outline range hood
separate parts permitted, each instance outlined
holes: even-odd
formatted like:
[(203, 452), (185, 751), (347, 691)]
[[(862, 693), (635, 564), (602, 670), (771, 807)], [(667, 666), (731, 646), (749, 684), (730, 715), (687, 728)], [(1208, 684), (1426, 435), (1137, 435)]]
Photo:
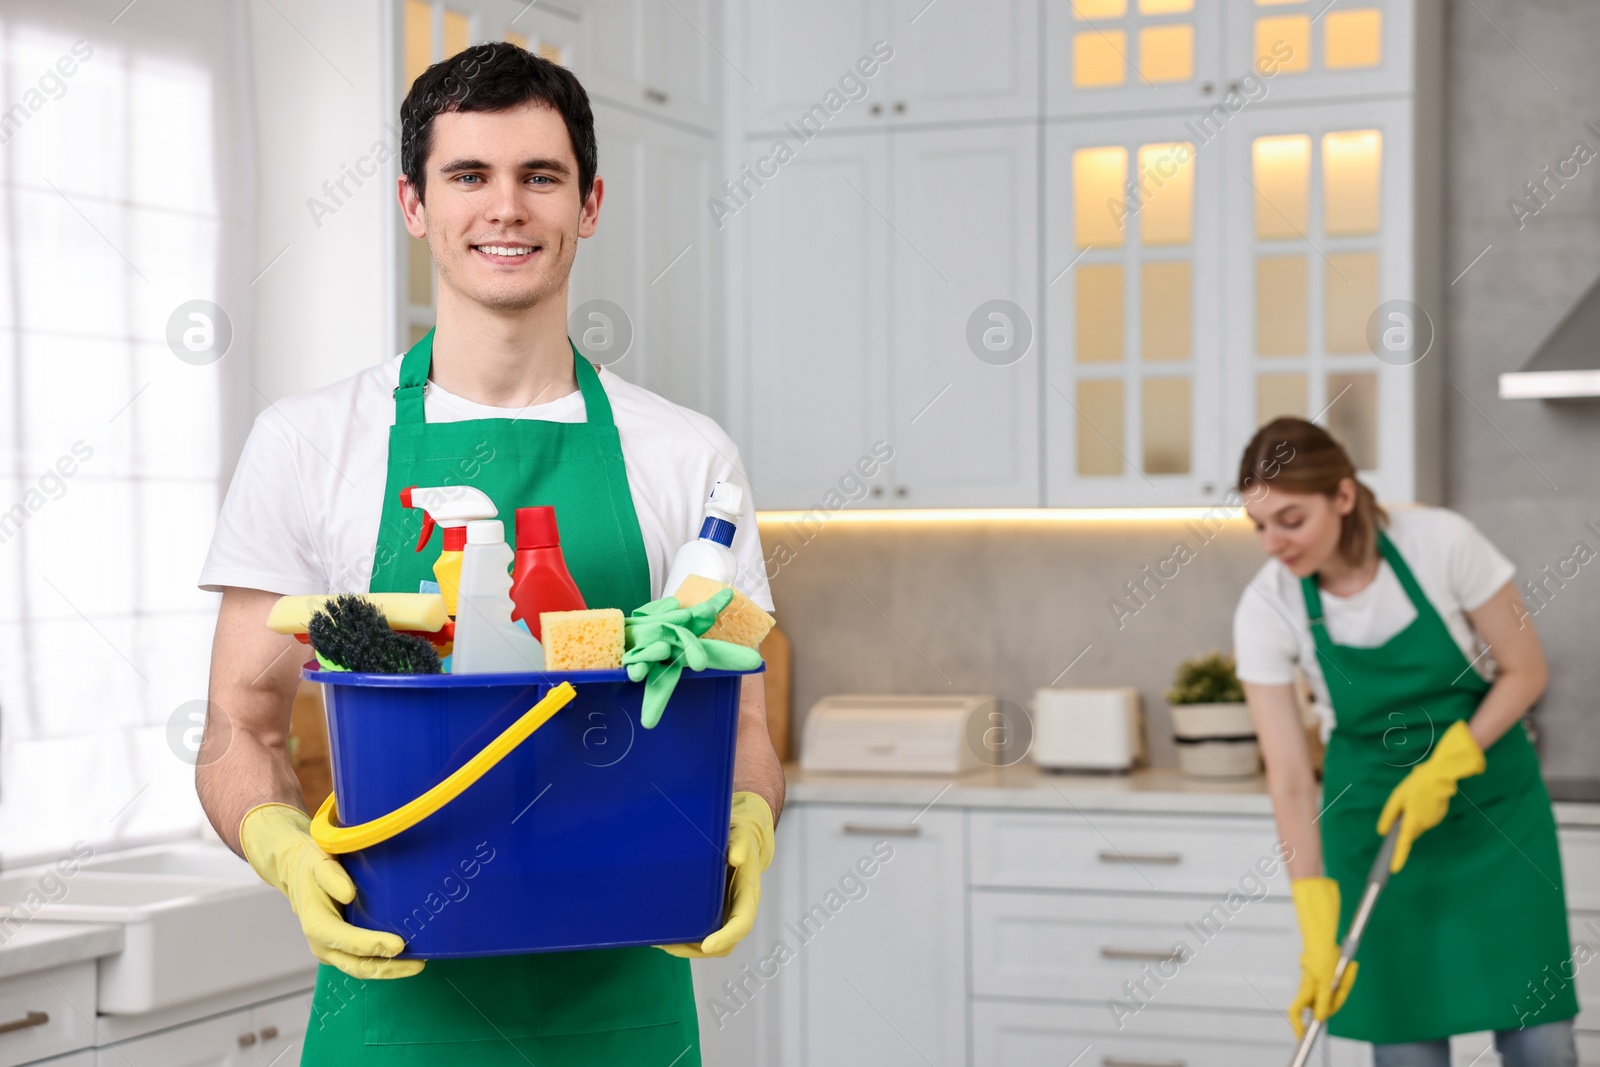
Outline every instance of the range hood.
[(1584, 294), (1570, 313), (1540, 346), (1523, 370), (1499, 375), (1499, 396), (1503, 398), (1567, 398), (1600, 396), (1600, 280)]

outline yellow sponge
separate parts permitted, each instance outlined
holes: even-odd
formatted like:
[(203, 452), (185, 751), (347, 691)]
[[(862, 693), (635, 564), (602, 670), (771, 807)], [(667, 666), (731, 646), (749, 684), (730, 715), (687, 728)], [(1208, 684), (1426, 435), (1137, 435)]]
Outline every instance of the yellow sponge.
[[(735, 587), (732, 599), (703, 637), (729, 642), (751, 648), (757, 648), (775, 624), (774, 618), (758, 606)], [(692, 573), (673, 594), (681, 606), (689, 607), (703, 602), (728, 586)]]
[(540, 613), (540, 623), (547, 670), (556, 671), (620, 668), (624, 647), (624, 617), (619, 608), (604, 608)]

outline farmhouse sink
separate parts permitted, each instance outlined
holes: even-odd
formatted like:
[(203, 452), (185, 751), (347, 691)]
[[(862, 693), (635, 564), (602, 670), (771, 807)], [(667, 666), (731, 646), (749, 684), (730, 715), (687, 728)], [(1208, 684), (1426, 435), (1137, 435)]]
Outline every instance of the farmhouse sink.
[(108, 1014), (143, 1014), (201, 998), (299, 975), (314, 981), (315, 964), (290, 906), (280, 893), (259, 880), (249, 866), (220, 844), (184, 842), (92, 857), (70, 875), (46, 865), (0, 874), (0, 928), (7, 920), (121, 923), (125, 932), (123, 952), (98, 961), (98, 1012)]

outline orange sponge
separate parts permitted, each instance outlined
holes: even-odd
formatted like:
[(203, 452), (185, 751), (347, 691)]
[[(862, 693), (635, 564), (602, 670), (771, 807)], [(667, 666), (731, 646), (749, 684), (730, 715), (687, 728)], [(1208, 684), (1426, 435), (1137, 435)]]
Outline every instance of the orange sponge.
[[(724, 641), (756, 649), (775, 624), (774, 618), (755, 604), (735, 587), (732, 599), (703, 637)], [(692, 573), (673, 594), (681, 606), (688, 607), (701, 603), (728, 586)]]

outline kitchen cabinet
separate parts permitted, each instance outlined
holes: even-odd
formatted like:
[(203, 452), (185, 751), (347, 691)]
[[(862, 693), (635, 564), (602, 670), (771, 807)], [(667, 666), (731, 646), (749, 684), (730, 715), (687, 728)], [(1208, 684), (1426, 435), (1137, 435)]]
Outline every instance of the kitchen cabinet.
[[(1219, 149), (1226, 160), (1224, 217), (1229, 239), (1223, 242), (1226, 426), (1223, 455), (1237, 457), (1256, 426), (1284, 413), (1312, 419), (1328, 428), (1344, 445), (1366, 483), (1386, 502), (1438, 498), (1443, 353), (1426, 351), (1434, 330), (1442, 328), (1441, 304), (1426, 296), (1437, 288), (1416, 233), (1416, 215), (1429, 192), (1417, 179), (1414, 106), (1406, 100), (1370, 100), (1245, 113), (1238, 116)], [(1375, 332), (1397, 340), (1395, 351), (1369, 348)]]
[(1413, 83), (1419, 19), (1424, 32), (1438, 32), (1437, 16), (1406, 0), (1361, 0), (1332, 9), (1309, 0), (1230, 0), (1220, 3), (1186, 0), (1045, 0), (1046, 114), (1051, 117), (1138, 113), (1171, 110), (1226, 117), (1228, 93), (1256, 94), (1251, 82), (1270, 72), (1270, 94), (1275, 102), (1324, 100), (1409, 91)]
[[(997, 124), (956, 137), (934, 130), (819, 137), (808, 143), (748, 200), (746, 226), (748, 274), (748, 458), (762, 508), (809, 508), (882, 441), (895, 458), (867, 489), (873, 506), (1025, 506), (1039, 503), (1036, 241), (1030, 207), (1036, 196), (1036, 132), (1026, 124)], [(752, 167), (765, 156), (764, 142), (751, 141)]]
[[(741, 273), (729, 283), (745, 319), (738, 361), (746, 421), (734, 424), (763, 508), (810, 508), (879, 434), (893, 445), (895, 461), (864, 507), (1217, 506), (1229, 501), (1241, 448), (1262, 423), (1282, 413), (1313, 418), (1345, 442), (1382, 501), (1436, 501), (1442, 489), (1442, 310), (1439, 103), (1442, 30), (1436, 5), (1380, 0), (1326, 11), (1296, 0), (1199, 4), (1189, 0), (1044, 0), (1037, 11), (1044, 59), (1043, 116), (1009, 131), (1006, 104), (960, 114), (989, 117), (982, 127), (934, 121), (913, 94), (880, 134), (869, 109), (847, 107), (793, 153), (750, 198)], [(899, 37), (940, 15), (936, 4), (916, 24), (886, 1), (846, 7), (827, 33), (813, 11), (751, 11), (744, 38), (746, 61), (769, 72), (764, 93), (748, 94), (750, 132), (804, 108), (802, 86), (882, 32), (897, 48), (871, 91), (897, 100), (944, 45)], [(961, 341), (980, 302), (1009, 299), (1032, 330), (1037, 352), (1003, 374), (961, 361)], [(968, 197), (991, 209), (989, 230), (969, 238), (962, 205)], [(1034, 190), (1012, 167), (1025, 164), (1024, 131), (1037, 131)], [(1006, 6), (991, 16), (1001, 43), (1029, 12)], [(847, 159), (862, 181), (830, 190), (826, 168)], [(774, 139), (750, 133), (746, 158), (771, 157)], [(965, 177), (955, 160), (988, 161), (982, 177)], [(962, 63), (947, 57), (938, 66), (959, 82)], [(987, 268), (956, 279), (944, 264)], [(955, 18), (968, 39), (989, 38)], [(988, 9), (956, 6), (962, 20)], [(882, 184), (883, 199), (859, 187)]]
[(1051, 117), (1099, 115), (1181, 109), (1199, 112), (1222, 97), (1223, 5), (1209, 0), (1044, 0), (1045, 76), (1045, 114)]
[[(0, 1067), (29, 1063), (92, 1045), (95, 1037), (92, 1016), (96, 985), (96, 968), (92, 959), (0, 979), (0, 1024), (8, 1027), (0, 1033)], [(15, 932), (14, 923), (7, 931)]]
[(802, 890), (789, 928), (804, 934), (799, 954), (804, 986), (804, 1063), (816, 1067), (848, 1063), (926, 1063), (935, 1067), (956, 1067), (967, 1062), (965, 967), (964, 820), (960, 811), (818, 805), (805, 811)]
[(210, 1017), (97, 1049), (97, 1067), (272, 1067), (299, 1062), (299, 1052), (307, 1030), (312, 994), (307, 992)]
[(890, 217), (891, 333), (890, 441), (894, 448), (892, 503), (905, 507), (1024, 506), (1039, 504), (1037, 296), (1037, 239), (1033, 224), (1037, 174), (1036, 131), (1032, 126), (995, 124), (954, 137), (941, 130), (891, 133), (891, 192), (884, 210)]
[(1442, 5), (1435, 0), (1350, 0), (1332, 9), (1311, 0), (1226, 0), (1226, 56), (1224, 67), (1229, 82), (1234, 82), (1251, 70), (1262, 56), (1289, 57), (1279, 62), (1270, 90), (1273, 101), (1308, 101), (1410, 92), (1436, 75), (1418, 67), (1436, 62), (1442, 41)]
[(737, 74), (719, 69), (723, 62), (710, 43), (720, 35), (720, 6), (716, 0), (678, 0), (665, 4), (652, 0), (591, 0), (583, 16), (584, 52), (587, 62), (579, 73), (590, 96), (653, 116), (675, 120), (709, 132), (720, 128), (720, 89), (724, 78), (737, 79)]
[(1218, 500), (1229, 482), (1220, 448), (1220, 249), (1225, 240), (1219, 218), (1224, 159), (1221, 149), (1200, 142), (1179, 116), (1045, 124), (1046, 331), (1046, 427), (1043, 439), (1047, 477), (1046, 503), (1056, 507), (1153, 505)]
[(684, 406), (715, 416), (721, 406), (721, 240), (705, 204), (706, 192), (718, 186), (716, 140), (598, 102), (593, 105), (604, 189), (598, 229), (584, 241), (574, 262), (569, 289), (569, 333), (577, 347), (593, 361)]
[[(745, 126), (752, 133), (780, 132), (812, 113), (816, 125), (831, 130), (882, 128), (889, 124), (1030, 118), (1038, 114), (1038, 0), (996, 0), (983, 4), (930, 4), (923, 0), (826, 0), (806, 5), (758, 4), (749, 6), (743, 52), (746, 71), (755, 84), (745, 85)], [(855, 66), (865, 56), (869, 61), (863, 70)], [(879, 63), (886, 50), (893, 50), (889, 60)], [(836, 95), (831, 108), (827, 97), (831, 90)], [(879, 41), (888, 49), (873, 52)]]
[[(880, 214), (888, 200), (889, 144), (881, 135), (850, 135), (813, 139), (749, 198), (727, 225), (729, 233), (745, 238), (748, 300), (744, 335), (734, 347), (744, 356), (746, 389), (738, 408), (747, 431), (741, 445), (760, 507), (811, 507), (879, 441), (889, 439), (888, 389), (888, 264), (893, 233)], [(885, 504), (887, 476), (880, 474), (869, 490), (874, 506)], [(758, 141), (747, 146), (754, 166), (765, 156), (767, 145)]]

